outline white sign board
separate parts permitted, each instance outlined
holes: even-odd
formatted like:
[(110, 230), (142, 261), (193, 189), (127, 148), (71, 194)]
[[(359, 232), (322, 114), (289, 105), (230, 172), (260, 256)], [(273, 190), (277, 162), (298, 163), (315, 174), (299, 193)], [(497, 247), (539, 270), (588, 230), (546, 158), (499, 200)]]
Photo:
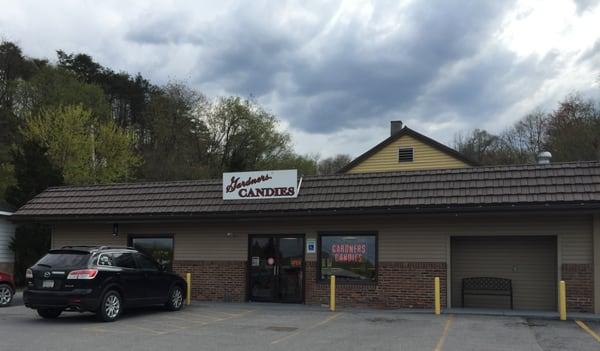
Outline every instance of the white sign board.
[(306, 249), (306, 253), (316, 253), (316, 239), (307, 239), (306, 244), (307, 245)]
[(297, 170), (279, 170), (275, 171), (232, 172), (228, 173), (223, 173), (223, 200), (247, 200), (262, 199), (285, 198), (296, 198), (298, 194), (298, 190)]

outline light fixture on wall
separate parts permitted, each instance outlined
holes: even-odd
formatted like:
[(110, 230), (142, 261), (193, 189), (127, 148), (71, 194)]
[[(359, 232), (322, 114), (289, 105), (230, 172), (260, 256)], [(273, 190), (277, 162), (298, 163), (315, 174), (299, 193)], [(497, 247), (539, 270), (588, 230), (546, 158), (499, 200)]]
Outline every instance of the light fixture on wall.
[(231, 238), (235, 235), (233, 233), (229, 232), (227, 232), (226, 235), (227, 238)]
[(113, 223), (113, 228), (112, 233), (113, 237), (118, 237), (119, 235), (119, 230), (118, 223)]

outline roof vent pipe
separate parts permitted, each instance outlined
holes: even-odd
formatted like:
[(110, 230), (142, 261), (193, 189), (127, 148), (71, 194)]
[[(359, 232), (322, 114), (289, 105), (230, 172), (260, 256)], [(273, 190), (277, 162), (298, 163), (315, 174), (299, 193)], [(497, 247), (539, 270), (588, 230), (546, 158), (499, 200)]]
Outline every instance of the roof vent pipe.
[(540, 164), (550, 164), (552, 156), (552, 155), (550, 152), (546, 151), (541, 151), (537, 156), (537, 163)]
[(393, 135), (401, 131), (403, 127), (403, 122), (399, 120), (395, 121), (391, 121), (390, 124), (390, 135)]

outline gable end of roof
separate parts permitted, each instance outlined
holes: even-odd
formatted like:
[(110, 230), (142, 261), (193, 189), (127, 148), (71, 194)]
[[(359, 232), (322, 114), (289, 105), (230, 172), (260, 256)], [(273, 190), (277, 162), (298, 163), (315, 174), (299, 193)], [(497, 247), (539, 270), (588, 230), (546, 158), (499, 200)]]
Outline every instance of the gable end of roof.
[(361, 163), (376, 153), (399, 139), (403, 136), (408, 135), (440, 151), (465, 163), (470, 166), (479, 166), (478, 163), (470, 159), (461, 153), (439, 142), (413, 130), (405, 126), (398, 132), (392, 135), (356, 158), (336, 172), (338, 174), (342, 174), (347, 172)]

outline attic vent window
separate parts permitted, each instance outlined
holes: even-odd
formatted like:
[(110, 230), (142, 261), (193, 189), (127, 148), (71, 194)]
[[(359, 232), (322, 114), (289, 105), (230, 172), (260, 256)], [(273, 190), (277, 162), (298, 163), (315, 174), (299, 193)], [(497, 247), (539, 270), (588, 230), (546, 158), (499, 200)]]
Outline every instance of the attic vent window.
[(408, 148), (400, 148), (399, 151), (399, 157), (398, 159), (400, 163), (409, 162), (413, 162), (414, 160), (414, 152), (412, 147)]

